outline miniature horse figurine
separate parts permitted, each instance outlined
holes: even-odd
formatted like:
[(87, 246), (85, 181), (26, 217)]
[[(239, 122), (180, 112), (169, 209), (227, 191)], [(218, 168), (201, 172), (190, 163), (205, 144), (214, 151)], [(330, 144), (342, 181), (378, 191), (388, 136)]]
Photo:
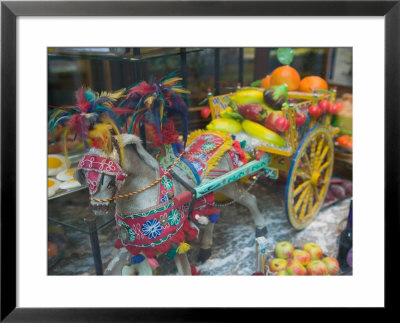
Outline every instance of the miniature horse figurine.
[[(90, 206), (95, 215), (102, 215), (108, 212), (111, 200), (116, 202), (116, 221), (120, 239), (116, 245), (120, 250), (116, 260), (112, 260), (105, 273), (120, 274), (123, 266), (128, 260), (130, 256), (144, 253), (148, 259), (160, 253), (166, 253), (173, 250), (177, 253), (174, 258), (180, 275), (191, 275), (191, 268), (185, 252), (184, 233), (193, 239), (198, 235), (198, 228), (189, 221), (195, 219), (206, 226), (201, 242), (199, 260), (203, 262), (211, 255), (212, 234), (215, 221), (205, 221), (205, 217), (198, 214), (192, 215), (192, 219), (188, 218), (188, 203), (179, 203), (178, 197), (195, 185), (181, 168), (172, 165), (175, 177), (168, 173), (168, 168), (162, 167), (159, 162), (144, 149), (139, 138), (134, 135), (122, 134), (124, 157), (120, 160), (121, 154), (117, 144), (113, 141), (114, 148), (110, 156), (106, 156), (100, 149), (92, 148), (80, 162), (74, 176), (80, 183), (88, 183), (91, 201)], [(232, 183), (218, 190), (224, 195), (247, 207), (252, 215), (256, 226), (256, 236), (266, 234), (265, 221), (257, 206), (256, 198), (242, 188), (236, 183)], [(218, 160), (212, 171), (218, 173), (232, 170), (231, 158), (226, 151)], [(199, 180), (203, 183), (211, 179), (203, 173)]]

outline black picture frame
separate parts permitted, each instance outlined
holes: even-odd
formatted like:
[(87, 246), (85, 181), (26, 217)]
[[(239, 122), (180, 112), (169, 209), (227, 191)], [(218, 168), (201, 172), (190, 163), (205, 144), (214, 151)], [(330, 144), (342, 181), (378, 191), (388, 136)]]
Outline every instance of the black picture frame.
[[(384, 161), (385, 169), (385, 207), (385, 255), (392, 255), (396, 253), (395, 246), (389, 242), (399, 230), (399, 141), (399, 129), (398, 125), (400, 105), (399, 99), (400, 87), (399, 71), (400, 67), (400, 2), (396, 1), (102, 1), (93, 6), (93, 2), (77, 1), (5, 1), (1, 3), (1, 321), (10, 322), (78, 322), (95, 321), (99, 322), (152, 321), (234, 321), (239, 309), (221, 308), (209, 310), (190, 308), (139, 308), (125, 309), (117, 308), (17, 308), (16, 274), (17, 270), (16, 257), (16, 192), (17, 188), (16, 175), (16, 105), (16, 74), (17, 36), (16, 21), (19, 16), (385, 16), (385, 147)], [(395, 289), (398, 274), (388, 274), (391, 269), (385, 262), (385, 309), (391, 309), (393, 304), (389, 302), (390, 289)]]

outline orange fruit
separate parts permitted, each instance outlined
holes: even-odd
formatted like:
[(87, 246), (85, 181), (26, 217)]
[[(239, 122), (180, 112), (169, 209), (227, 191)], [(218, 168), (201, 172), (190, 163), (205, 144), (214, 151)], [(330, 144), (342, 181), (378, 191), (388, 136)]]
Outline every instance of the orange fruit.
[(268, 75), (266, 77), (262, 79), (260, 87), (265, 89), (271, 86), (271, 77), (272, 76)]
[(300, 76), (296, 69), (290, 66), (286, 65), (276, 68), (271, 74), (271, 86), (280, 85), (285, 84), (286, 83), (288, 87), (288, 91), (295, 91), (298, 89), (300, 82)]
[(315, 90), (321, 89), (326, 90), (328, 90), (328, 85), (326, 81), (322, 78), (318, 76), (309, 76), (304, 78), (303, 78), (300, 83), (299, 90), (300, 92), (304, 92), (311, 93)]
[(58, 254), (58, 248), (57, 244), (51, 241), (48, 241), (48, 257), (51, 258)]

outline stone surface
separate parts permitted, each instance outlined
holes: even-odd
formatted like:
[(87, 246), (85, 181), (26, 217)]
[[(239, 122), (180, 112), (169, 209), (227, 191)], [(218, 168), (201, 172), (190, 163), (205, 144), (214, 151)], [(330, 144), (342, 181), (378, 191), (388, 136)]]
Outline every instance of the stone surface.
[[(338, 250), (338, 237), (346, 223), (350, 202), (350, 197), (324, 208), (308, 227), (301, 231), (295, 230), (287, 220), (284, 209), (284, 186), (281, 182), (263, 181), (254, 186), (250, 192), (257, 196), (259, 208), (265, 218), (268, 231), (267, 238), (267, 253), (271, 254), (276, 243), (285, 240), (291, 241), (295, 247), (300, 247), (306, 242), (314, 242), (320, 245), (326, 255), (336, 257)], [(199, 251), (199, 240), (191, 241), (191, 249), (188, 254), (190, 260), (203, 275), (250, 275), (257, 271), (257, 259), (255, 239), (255, 229), (252, 218), (246, 208), (238, 204), (234, 204), (221, 208), (221, 215), (215, 226), (212, 253), (210, 258), (203, 264), (196, 263), (197, 255)], [(48, 275), (94, 275), (95, 273), (89, 237), (87, 233), (49, 221), (49, 226), (56, 226), (63, 229), (65, 240), (62, 257), (48, 269)], [(85, 228), (84, 218), (90, 216), (88, 205), (88, 191), (82, 191), (67, 197), (53, 200), (49, 204), (49, 215), (62, 221), (75, 222), (75, 226), (81, 230)], [(112, 257), (113, 244), (117, 238), (115, 225), (113, 222), (98, 230), (98, 236), (104, 269)], [(174, 262), (165, 256), (159, 256), (158, 260), (161, 266), (161, 275), (177, 275)], [(106, 223), (111, 218), (99, 219), (99, 223)], [(242, 183), (245, 187), (249, 183)]]

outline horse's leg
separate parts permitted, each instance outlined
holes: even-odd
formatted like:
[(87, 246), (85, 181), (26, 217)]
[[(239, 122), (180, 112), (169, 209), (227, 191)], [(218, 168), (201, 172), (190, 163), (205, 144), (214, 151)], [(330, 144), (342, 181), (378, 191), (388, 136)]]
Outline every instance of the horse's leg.
[(228, 197), (236, 201), (242, 205), (248, 208), (253, 217), (256, 228), (256, 237), (266, 236), (267, 230), (265, 223), (265, 219), (259, 210), (257, 205), (257, 201), (256, 197), (248, 192), (237, 183), (233, 183), (220, 189), (219, 191)]
[(202, 263), (204, 263), (211, 255), (211, 248), (213, 241), (213, 235), (214, 223), (209, 222), (205, 227), (201, 241), (201, 242), (200, 248), (197, 260)]
[(114, 249), (113, 254), (114, 257), (110, 262), (105, 270), (105, 275), (122, 275), (122, 269), (125, 264), (129, 261), (129, 255), (130, 257), (129, 251), (124, 248), (120, 248), (122, 249)]
[(176, 254), (174, 258), (175, 263), (177, 267), (178, 271), (180, 275), (191, 275), (191, 267), (186, 253), (182, 254)]

